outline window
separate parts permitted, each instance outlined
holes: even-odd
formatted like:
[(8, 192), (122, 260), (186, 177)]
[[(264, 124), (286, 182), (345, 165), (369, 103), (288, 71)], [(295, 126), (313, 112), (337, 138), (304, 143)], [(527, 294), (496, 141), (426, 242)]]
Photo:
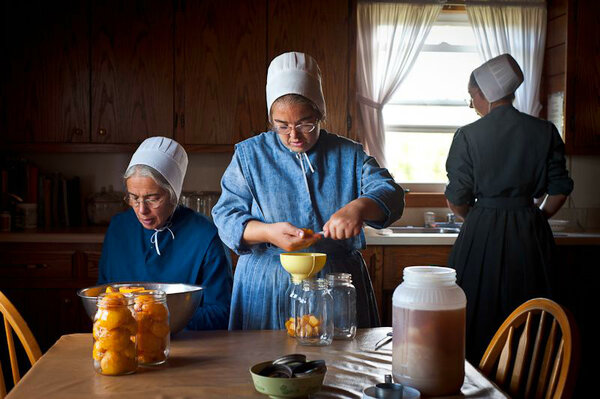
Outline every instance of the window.
[(473, 109), (469, 108), (468, 81), (471, 71), (481, 64), (474, 35), (468, 21), (466, 13), (454, 13), (442, 12), (433, 26), (413, 67), (388, 104), (384, 107), (383, 112), (386, 129), (386, 157), (389, 169), (396, 181), (410, 187), (412, 183), (422, 183), (417, 191), (443, 191), (443, 185), (447, 182), (445, 163), (454, 133), (458, 127), (475, 121), (478, 117)]

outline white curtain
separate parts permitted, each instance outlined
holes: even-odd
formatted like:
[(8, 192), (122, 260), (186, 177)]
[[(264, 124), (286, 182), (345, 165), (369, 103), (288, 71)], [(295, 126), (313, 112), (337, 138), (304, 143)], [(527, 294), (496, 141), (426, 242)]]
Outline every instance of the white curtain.
[(359, 108), (359, 133), (367, 152), (378, 160), (380, 165), (385, 166), (385, 133), (382, 108), (390, 99), (410, 70), (430, 30), (442, 7), (438, 1), (413, 1), (409, 3), (359, 3), (357, 11), (358, 29), (357, 80)]
[(480, 55), (486, 60), (507, 52), (512, 55), (522, 68), (524, 75), (524, 81), (515, 94), (515, 107), (521, 111), (537, 117), (542, 107), (539, 100), (539, 93), (544, 54), (547, 17), (547, 13), (545, 0), (466, 0), (466, 7), (469, 20), (477, 40)]

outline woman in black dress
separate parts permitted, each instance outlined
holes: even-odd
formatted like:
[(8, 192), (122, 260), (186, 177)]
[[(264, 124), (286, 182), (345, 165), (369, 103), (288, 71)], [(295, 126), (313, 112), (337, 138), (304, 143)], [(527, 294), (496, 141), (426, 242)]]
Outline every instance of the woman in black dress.
[(493, 335), (507, 316), (524, 301), (536, 297), (552, 297), (554, 288), (554, 240), (547, 219), (558, 211), (574, 187), (566, 169), (563, 143), (554, 124), (520, 112), (513, 107), (514, 92), (523, 80), (523, 73), (514, 59), (507, 53), (486, 62), (471, 74), (468, 89), (472, 99), (470, 104), (482, 118), (461, 128), (455, 134), (446, 165), (449, 182), (445, 192), (450, 208), (465, 221), (450, 256), (449, 265), (457, 270), (458, 282), (467, 295), (467, 359), (478, 364)]

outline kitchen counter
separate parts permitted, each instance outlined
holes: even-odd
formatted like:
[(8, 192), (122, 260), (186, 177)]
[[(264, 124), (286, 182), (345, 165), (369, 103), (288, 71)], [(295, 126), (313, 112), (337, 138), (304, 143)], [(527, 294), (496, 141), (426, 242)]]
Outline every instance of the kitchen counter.
[[(372, 245), (398, 245), (402, 246), (411, 245), (434, 245), (449, 246), (453, 245), (458, 235), (457, 233), (394, 233), (388, 234), (385, 229), (381, 230), (374, 229), (366, 226), (365, 231), (367, 246)], [(557, 245), (600, 245), (600, 232), (554, 232), (555, 241)]]
[(0, 243), (77, 243), (102, 244), (108, 226), (89, 226), (87, 227), (77, 227), (60, 229), (42, 230), (29, 230), (10, 232), (0, 232)]

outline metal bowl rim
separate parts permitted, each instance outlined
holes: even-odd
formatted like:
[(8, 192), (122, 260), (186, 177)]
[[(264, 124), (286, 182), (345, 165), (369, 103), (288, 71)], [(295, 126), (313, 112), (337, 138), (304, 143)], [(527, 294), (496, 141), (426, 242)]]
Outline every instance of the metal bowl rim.
[(79, 297), (88, 299), (97, 298), (97, 296), (92, 296), (84, 295), (83, 292), (90, 289), (99, 287), (116, 286), (114, 287), (125, 286), (139, 286), (145, 284), (165, 284), (182, 285), (188, 287), (192, 287), (192, 289), (185, 291), (174, 293), (167, 293), (167, 296), (170, 295), (186, 293), (191, 293), (201, 291), (205, 288), (204, 287), (197, 285), (182, 283), (151, 282), (150, 281), (144, 282), (117, 282), (113, 283), (101, 284), (80, 289), (76, 292)]

